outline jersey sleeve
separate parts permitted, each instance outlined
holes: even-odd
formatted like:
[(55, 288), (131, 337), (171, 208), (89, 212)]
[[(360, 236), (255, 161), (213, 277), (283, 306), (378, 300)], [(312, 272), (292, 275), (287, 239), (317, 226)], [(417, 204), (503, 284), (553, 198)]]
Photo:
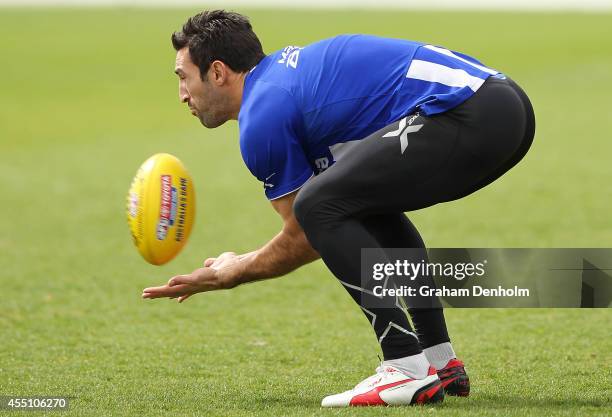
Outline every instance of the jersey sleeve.
[(240, 134), (240, 148), (243, 159), (250, 172), (263, 183), (266, 196), (270, 200), (274, 200), (299, 189), (314, 174), (300, 142), (300, 137), (304, 138), (302, 116), (292, 97), (287, 91), (270, 85), (249, 101), (239, 114)]

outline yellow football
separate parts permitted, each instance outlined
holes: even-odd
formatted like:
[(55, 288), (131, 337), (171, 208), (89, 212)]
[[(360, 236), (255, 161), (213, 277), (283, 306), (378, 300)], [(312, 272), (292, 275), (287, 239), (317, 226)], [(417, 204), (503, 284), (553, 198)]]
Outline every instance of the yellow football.
[(130, 230), (135, 246), (146, 261), (155, 265), (162, 265), (173, 259), (182, 249), (185, 245), (193, 227), (195, 214), (195, 195), (193, 182), (189, 173), (179, 159), (172, 155), (164, 153), (160, 153), (152, 156), (142, 164), (132, 182), (127, 197), (127, 217)]

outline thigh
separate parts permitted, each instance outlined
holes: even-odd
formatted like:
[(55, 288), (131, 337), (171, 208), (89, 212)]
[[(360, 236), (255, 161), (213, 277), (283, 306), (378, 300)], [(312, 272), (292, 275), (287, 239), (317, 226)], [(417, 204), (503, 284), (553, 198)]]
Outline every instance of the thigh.
[(313, 178), (300, 190), (298, 198), (317, 202), (324, 201), (330, 204), (337, 204), (344, 213), (352, 215), (379, 212), (400, 212), (429, 206), (438, 201), (445, 190), (438, 188), (422, 192), (428, 182), (442, 171), (453, 153), (458, 135), (458, 124), (449, 118), (441, 117), (430, 118), (415, 114), (392, 124), (357, 142), (352, 143), (349, 150), (327, 170)]
[(450, 112), (429, 117), (418, 114), (408, 116), (376, 132), (363, 140), (351, 144), (340, 160), (313, 179), (299, 192), (305, 196), (311, 196), (313, 201), (335, 201), (340, 211), (348, 215), (411, 211), (463, 197), (485, 186), (504, 173), (520, 160), (525, 153), (533, 133), (526, 120), (527, 108), (517, 93), (506, 81), (491, 80), (471, 99)]

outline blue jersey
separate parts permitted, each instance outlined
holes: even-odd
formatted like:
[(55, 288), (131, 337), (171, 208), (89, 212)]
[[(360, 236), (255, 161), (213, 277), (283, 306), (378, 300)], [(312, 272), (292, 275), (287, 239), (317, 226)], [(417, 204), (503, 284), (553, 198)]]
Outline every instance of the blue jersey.
[(459, 105), (473, 95), (488, 77), (498, 73), (471, 57), (439, 47), (406, 40), (390, 39), (364, 35), (342, 35), (303, 47), (289, 46), (264, 58), (245, 78), (242, 103), (239, 115), (240, 145), (242, 156), (251, 173), (262, 182), (268, 199), (276, 199), (297, 190), (313, 175), (320, 173), (342, 157), (351, 144), (417, 110), (427, 116), (445, 112)]

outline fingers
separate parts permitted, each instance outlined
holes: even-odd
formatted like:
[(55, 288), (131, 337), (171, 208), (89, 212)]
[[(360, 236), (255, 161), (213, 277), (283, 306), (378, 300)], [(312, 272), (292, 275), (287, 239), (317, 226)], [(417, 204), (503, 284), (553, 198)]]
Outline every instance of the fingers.
[(169, 280), (167, 286), (171, 287), (182, 284), (193, 284), (194, 282), (194, 278), (190, 275), (179, 275), (173, 277)]
[(190, 274), (173, 276), (166, 284), (162, 286), (145, 288), (142, 294), (142, 298), (148, 299), (168, 297), (169, 298), (179, 298), (179, 302), (183, 301), (193, 294), (200, 292), (222, 289), (220, 282), (214, 270), (208, 267), (203, 267), (195, 270)]
[(204, 262), (203, 266), (205, 267), (209, 267), (215, 262), (217, 258), (207, 258)]
[(181, 303), (192, 295), (193, 294), (189, 294), (182, 296), (178, 297), (178, 302)]
[(167, 285), (157, 287), (153, 287), (145, 288), (142, 294), (142, 298), (149, 299), (168, 297), (178, 297), (194, 293), (193, 292), (193, 288), (191, 286), (183, 284), (179, 284), (171, 287)]

